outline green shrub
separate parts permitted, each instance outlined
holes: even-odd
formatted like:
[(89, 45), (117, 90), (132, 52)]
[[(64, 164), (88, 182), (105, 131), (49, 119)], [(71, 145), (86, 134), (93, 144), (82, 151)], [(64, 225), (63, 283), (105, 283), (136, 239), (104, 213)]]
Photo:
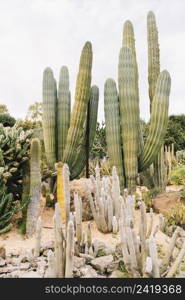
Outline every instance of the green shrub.
[(8, 114), (0, 114), (0, 123), (3, 124), (4, 127), (13, 127), (16, 122), (15, 118), (11, 116)]
[(169, 183), (175, 185), (184, 185), (185, 183), (185, 168), (178, 168), (180, 167), (176, 168), (173, 170), (172, 171), (170, 175)]

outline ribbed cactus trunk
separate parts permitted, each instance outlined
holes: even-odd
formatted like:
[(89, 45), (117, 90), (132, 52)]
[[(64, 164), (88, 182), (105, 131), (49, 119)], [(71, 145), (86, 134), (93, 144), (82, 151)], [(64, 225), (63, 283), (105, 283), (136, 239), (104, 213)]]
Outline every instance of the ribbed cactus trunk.
[(56, 82), (53, 76), (53, 72), (50, 68), (46, 68), (43, 74), (43, 129), (44, 141), (46, 157), (48, 165), (49, 168), (53, 169), (56, 161), (56, 107)]
[(159, 76), (160, 72), (160, 53), (158, 39), (158, 33), (154, 12), (150, 11), (147, 16), (147, 29), (148, 49), (148, 78), (149, 88), (150, 108), (150, 113), (152, 109), (152, 102), (155, 94), (155, 90), (158, 76)]
[(105, 83), (104, 90), (104, 107), (106, 127), (106, 135), (107, 149), (111, 167), (115, 166), (117, 168), (118, 174), (120, 178), (120, 184), (122, 190), (124, 187), (124, 178), (123, 159), (123, 155), (121, 147), (121, 135), (120, 118), (119, 103), (117, 90), (115, 81), (112, 79), (107, 79)]
[(57, 153), (58, 157), (58, 161), (62, 161), (62, 159), (64, 151), (66, 144), (67, 135), (70, 124), (70, 102), (69, 81), (69, 75), (68, 70), (66, 66), (63, 66), (60, 71), (59, 83), (58, 90), (58, 95), (57, 116), (57, 134), (58, 138), (57, 139), (58, 145), (58, 149)]
[(94, 85), (95, 86), (92, 86), (90, 91), (89, 108), (89, 120), (88, 124), (89, 124), (88, 129), (89, 131), (87, 133), (87, 120), (85, 120), (84, 126), (83, 135), (81, 139), (82, 141), (77, 153), (76, 154), (75, 160), (73, 164), (73, 166), (71, 170), (71, 179), (73, 179), (77, 177), (82, 172), (86, 162), (87, 156), (86, 157), (86, 152), (87, 138), (89, 138), (89, 144), (88, 142), (89, 149), (89, 153), (93, 145), (94, 139), (96, 132), (96, 128), (98, 112), (99, 95), (99, 91), (98, 87)]
[(30, 161), (30, 200), (28, 206), (27, 213), (26, 228), (26, 232), (28, 236), (32, 236), (34, 234), (36, 227), (37, 220), (39, 216), (40, 207), (41, 191), (41, 171), (40, 167), (41, 161), (41, 148), (39, 139), (35, 138), (31, 140)]
[(139, 99), (139, 84), (138, 79), (139, 81), (138, 71), (138, 67), (136, 53), (135, 44), (134, 29), (132, 23), (128, 20), (124, 23), (123, 32), (123, 37), (122, 46), (126, 46), (126, 47), (130, 48), (134, 60), (135, 72), (135, 84), (136, 94), (138, 101), (138, 107), (137, 105), (138, 113), (137, 115), (138, 119), (138, 155), (142, 152), (144, 144), (143, 137), (142, 127), (141, 125), (140, 118)]
[(156, 158), (160, 150), (163, 143), (164, 138), (166, 131), (168, 120), (169, 95), (170, 94), (171, 80), (169, 73), (166, 70), (162, 72), (158, 78), (154, 98), (152, 104), (152, 110), (148, 136), (142, 153), (140, 159), (140, 169), (141, 171), (149, 167)]
[(68, 163), (70, 170), (76, 158), (76, 152), (80, 145), (81, 138), (83, 134), (83, 128), (86, 116), (87, 108), (88, 103), (90, 95), (91, 78), (92, 58), (92, 47), (90, 42), (86, 42), (81, 54), (79, 70), (77, 78), (76, 87), (75, 97), (75, 101), (72, 112), (70, 126), (67, 137), (66, 145), (63, 157), (63, 162)]
[(139, 120), (138, 111), (138, 102), (137, 93), (135, 85), (136, 79), (135, 81), (136, 72), (135, 63), (130, 49), (126, 47), (122, 47), (120, 51), (119, 59), (118, 74), (119, 97), (120, 107), (122, 143), (124, 158), (124, 164), (125, 170), (126, 184), (130, 192), (134, 191), (136, 186), (136, 180), (138, 173), (138, 118)]

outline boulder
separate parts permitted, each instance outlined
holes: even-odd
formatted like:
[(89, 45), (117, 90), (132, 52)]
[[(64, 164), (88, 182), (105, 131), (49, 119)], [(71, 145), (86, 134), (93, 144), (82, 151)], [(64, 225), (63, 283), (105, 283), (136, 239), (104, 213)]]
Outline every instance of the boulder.
[[(169, 209), (173, 207), (177, 204), (180, 199), (180, 193), (178, 192), (167, 192), (169, 193), (164, 193), (157, 195), (155, 199), (152, 200), (152, 203), (155, 211), (161, 213), (163, 213)], [(185, 202), (181, 202), (185, 204)]]
[(0, 267), (2, 267), (6, 265), (6, 263), (5, 259), (4, 259), (0, 257)]
[(82, 267), (84, 267), (85, 263), (85, 258), (81, 258), (81, 257), (74, 256), (74, 267), (78, 269)]
[(98, 276), (97, 272), (91, 267), (93, 266), (87, 265), (83, 266), (85, 267), (80, 268), (81, 276), (79, 277), (84, 278), (97, 278)]
[(124, 273), (118, 270), (116, 270), (112, 272), (109, 276), (109, 278), (123, 278), (127, 276), (124, 276)]
[(98, 257), (96, 258), (91, 261), (91, 264), (94, 268), (102, 273), (103, 273), (107, 272), (108, 266), (112, 264), (114, 260), (112, 255), (106, 255), (108, 256), (104, 256)]
[(82, 178), (80, 179), (76, 179), (71, 181), (70, 184), (71, 203), (71, 211), (74, 211), (74, 192), (78, 193), (82, 200), (82, 217), (83, 221), (87, 221), (93, 219), (89, 201), (88, 194), (89, 190), (92, 194), (94, 190), (91, 180), (86, 178)]
[(5, 245), (0, 245), (0, 257), (4, 259), (5, 259), (6, 255), (6, 250), (4, 246)]

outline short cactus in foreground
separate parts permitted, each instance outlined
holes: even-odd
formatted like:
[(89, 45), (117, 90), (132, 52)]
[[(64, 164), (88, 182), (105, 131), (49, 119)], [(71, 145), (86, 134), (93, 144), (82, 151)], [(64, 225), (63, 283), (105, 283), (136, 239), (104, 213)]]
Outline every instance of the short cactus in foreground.
[(41, 147), (40, 142), (38, 138), (33, 138), (31, 142), (30, 157), (31, 155), (30, 162), (30, 195), (29, 193), (30, 198), (27, 210), (26, 229), (26, 234), (29, 236), (33, 235), (34, 231), (35, 232), (37, 220), (39, 216), (40, 209), (41, 189), (41, 165), (40, 167), (41, 161)]
[(114, 230), (115, 234), (118, 230), (118, 225), (120, 210), (120, 193), (119, 178), (115, 167), (113, 167), (112, 180), (108, 177), (103, 177), (101, 181), (99, 174), (99, 168), (97, 165), (96, 170), (96, 174), (95, 178), (91, 175), (91, 180), (94, 187), (94, 199), (89, 192), (89, 200), (93, 216), (96, 223), (98, 229), (103, 233), (110, 232)]
[[(149, 127), (149, 134), (144, 145), (140, 121), (139, 102), (138, 73), (137, 59), (136, 57), (134, 31), (131, 21), (125, 21), (123, 32), (123, 43), (119, 54), (118, 73), (118, 93), (114, 79), (108, 79), (105, 84), (104, 91), (106, 134), (107, 145), (111, 166), (116, 166), (120, 177), (121, 188), (122, 192), (126, 186), (131, 194), (135, 190), (137, 178), (139, 173), (145, 171), (155, 160), (163, 144), (164, 138), (166, 132), (168, 117), (169, 98), (171, 83), (169, 72), (165, 70), (160, 73), (158, 36), (154, 15), (151, 11), (148, 15), (148, 53), (149, 91), (151, 110), (151, 117)], [(120, 174), (124, 172), (124, 181)]]
[(67, 225), (62, 221), (60, 205), (57, 202), (55, 205), (55, 213), (53, 218), (54, 230), (55, 245), (54, 250), (54, 254), (52, 253), (49, 254), (49, 267), (47, 272), (46, 273), (46, 277), (55, 277), (59, 278), (68, 277), (68, 278), (73, 277), (73, 270), (74, 248), (74, 225), (73, 223), (70, 219)]

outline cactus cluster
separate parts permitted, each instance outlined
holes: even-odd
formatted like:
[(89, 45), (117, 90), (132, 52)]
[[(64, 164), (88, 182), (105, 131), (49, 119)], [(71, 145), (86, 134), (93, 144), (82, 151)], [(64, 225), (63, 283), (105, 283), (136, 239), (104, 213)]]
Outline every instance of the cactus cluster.
[(144, 145), (143, 142), (142, 131), (140, 121), (138, 77), (138, 69), (136, 56), (134, 32), (132, 24), (129, 20), (125, 22), (123, 30), (123, 41), (119, 56), (118, 71), (118, 91), (114, 80), (109, 78), (105, 83), (104, 90), (104, 104), (106, 128), (106, 134), (108, 153), (110, 160), (112, 166), (116, 166), (120, 178), (121, 188), (127, 187), (130, 193), (135, 190), (138, 173), (145, 170), (155, 161), (163, 143), (164, 136), (167, 128), (169, 99), (171, 81), (169, 73), (165, 70), (160, 73), (158, 35), (155, 19), (153, 12), (149, 12), (148, 17), (148, 68), (149, 94), (151, 105), (151, 115), (149, 129), (149, 133)]
[(95, 177), (91, 176), (91, 179), (94, 191), (94, 199), (89, 192), (89, 200), (91, 208), (92, 213), (98, 229), (104, 233), (110, 232), (117, 233), (118, 229), (118, 225), (120, 210), (120, 199), (121, 197), (120, 192), (120, 188), (119, 177), (115, 167), (113, 167), (112, 172), (112, 177), (106, 177), (100, 178), (100, 170), (97, 164), (95, 171)]
[(93, 142), (96, 128), (99, 93), (97, 86), (91, 86), (92, 53), (92, 47), (90, 42), (86, 42), (82, 50), (76, 84), (75, 99), (73, 108), (71, 113), (71, 100), (69, 88), (69, 76), (67, 67), (65, 66), (61, 67), (58, 89), (57, 93), (57, 85), (52, 71), (50, 68), (46, 68), (43, 74), (43, 127), (45, 150), (48, 165), (50, 169), (54, 169), (55, 163), (60, 161), (68, 164), (72, 178), (77, 177), (82, 171), (85, 165), (86, 159), (86, 152), (87, 142), (90, 148)]
[(121, 244), (122, 248), (123, 260), (127, 270), (130, 276), (138, 278), (139, 277), (151, 277), (155, 278), (164, 277), (173, 277), (183, 259), (185, 251), (185, 240), (183, 245), (176, 258), (172, 260), (172, 255), (175, 248), (176, 242), (179, 235), (180, 229), (178, 226), (170, 240), (168, 250), (162, 260), (159, 260), (158, 253), (157, 244), (156, 246), (155, 236), (159, 229), (159, 225), (154, 226), (154, 218), (152, 209), (151, 208), (149, 218), (147, 218), (145, 205), (143, 201), (141, 201), (140, 208), (140, 219), (139, 232), (138, 232), (135, 219), (135, 211), (131, 201), (128, 201), (128, 197), (121, 203), (121, 216), (119, 221)]

